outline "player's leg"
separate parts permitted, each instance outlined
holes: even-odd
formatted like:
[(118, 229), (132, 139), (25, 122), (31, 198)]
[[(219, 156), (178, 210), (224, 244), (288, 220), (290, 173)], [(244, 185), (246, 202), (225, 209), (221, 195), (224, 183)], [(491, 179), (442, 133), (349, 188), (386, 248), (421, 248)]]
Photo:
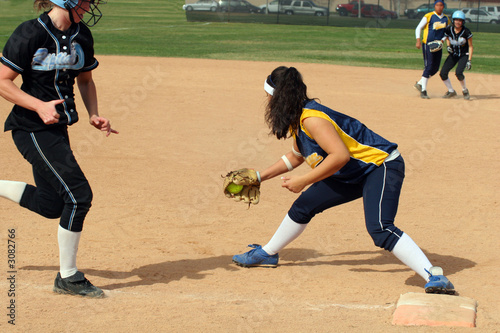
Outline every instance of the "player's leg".
[[(427, 281), (429, 281), (429, 271), (436, 272), (438, 268), (433, 268), (431, 263), (423, 252), (411, 238), (394, 225), (394, 221), (398, 208), (400, 193), (404, 178), (404, 161), (401, 156), (394, 160), (385, 163), (367, 177), (363, 190), (363, 198), (365, 213), (366, 226), (369, 233), (374, 241), (375, 245), (385, 249), (393, 253), (397, 258)], [(444, 285), (436, 285), (450, 291), (453, 290), (453, 286), (444, 282), (448, 281), (441, 273), (438, 278), (440, 283), (444, 283)], [(429, 292), (440, 292), (442, 289), (429, 289)]]
[(61, 217), (58, 229), (58, 239), (60, 254), (60, 269), (55, 282), (59, 286), (53, 290), (61, 293), (76, 294), (95, 297), (102, 297), (102, 291), (91, 285), (77, 269), (76, 264), (76, 259), (79, 242), (85, 216), (90, 209), (92, 198), (92, 191), (71, 150), (67, 133), (63, 128), (48, 131), (34, 132), (14, 131), (13, 137), (17, 147), (23, 155), (33, 166), (35, 179), (37, 186), (27, 185), (20, 202), (21, 205), (42, 215), (51, 218)]
[(445, 98), (449, 98), (453, 97), (457, 95), (455, 90), (453, 88), (450, 80), (448, 75), (452, 68), (456, 65), (457, 61), (458, 60), (451, 55), (449, 55), (446, 59), (441, 69), (440, 74), (439, 74), (443, 82), (447, 88), (448, 90), (444, 96), (442, 97)]
[(464, 73), (463, 75), (468, 59), (468, 55), (466, 55), (461, 57), (458, 61), (457, 67), (456, 70), (456, 76), (460, 83), (462, 88), (462, 92), (464, 97), (464, 99), (470, 99), (470, 95), (466, 85), (465, 78)]
[(360, 186), (341, 183), (330, 179), (326, 179), (310, 186), (307, 190), (302, 193), (292, 206), (279, 227), (269, 242), (264, 247), (254, 244), (255, 249), (240, 255), (235, 255), (232, 260), (239, 265), (247, 267), (257, 266), (272, 267), (276, 267), (278, 263), (278, 252), (293, 241), (303, 232), (307, 225), (314, 216), (329, 208), (360, 198), (362, 194)]
[(416, 83), (414, 87), (418, 90), (419, 90), (421, 98), (425, 99), (429, 98), (427, 94), (427, 84), (429, 77), (430, 79), (429, 73), (429, 69), (431, 53), (429, 51), (426, 43), (422, 43), (422, 50), (424, 62), (424, 71), (423, 71), (421, 79)]

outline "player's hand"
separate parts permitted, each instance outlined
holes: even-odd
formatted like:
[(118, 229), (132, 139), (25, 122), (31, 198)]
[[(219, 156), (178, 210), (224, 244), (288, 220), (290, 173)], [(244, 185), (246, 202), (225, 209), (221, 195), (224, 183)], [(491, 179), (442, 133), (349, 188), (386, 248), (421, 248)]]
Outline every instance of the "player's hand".
[(421, 41), (422, 40), (418, 39), (416, 41), (416, 48), (419, 49), (421, 48)]
[(64, 102), (64, 98), (60, 100), (55, 100), (47, 102), (42, 103), (40, 108), (36, 111), (39, 116), (44, 123), (44, 124), (48, 125), (56, 123), (58, 123), (60, 115), (59, 114), (56, 110), (56, 105), (60, 104)]
[(302, 182), (300, 177), (281, 177), (282, 181), (283, 179), (282, 187), (285, 188), (294, 193), (299, 193), (308, 185)]
[(471, 65), (472, 67), (471, 62), (471, 60), (468, 60), (465, 67), (467, 71), (468, 70), (471, 70)]
[(89, 120), (91, 125), (100, 130), (104, 132), (106, 132), (106, 136), (109, 136), (111, 133), (118, 134), (119, 132), (111, 128), (111, 125), (108, 119), (99, 116), (93, 115)]
[(453, 54), (453, 48), (451, 46), (447, 46), (447, 50), (449, 54)]

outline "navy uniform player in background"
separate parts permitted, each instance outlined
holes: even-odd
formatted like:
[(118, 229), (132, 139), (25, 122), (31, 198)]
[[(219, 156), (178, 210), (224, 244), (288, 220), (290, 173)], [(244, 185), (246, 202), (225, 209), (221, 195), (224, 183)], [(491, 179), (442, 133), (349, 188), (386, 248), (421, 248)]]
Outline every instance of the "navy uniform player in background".
[[(359, 198), (363, 199), (366, 227), (376, 246), (391, 252), (400, 260), (426, 280), (425, 291), (429, 293), (454, 293), (454, 288), (451, 282), (444, 276), (441, 267), (434, 267), (416, 243), (405, 233), (394, 225), (404, 174), (404, 161), (397, 148), (397, 144), (387, 140), (372, 131), (356, 119), (330, 109), (307, 96), (307, 87), (304, 83), (300, 74), (295, 68), (282, 66), (275, 69), (267, 78), (264, 85), (268, 98), (266, 110), (266, 120), (273, 134), (279, 139), (293, 138), (292, 150), (257, 176), (260, 181), (268, 180), (292, 170), (306, 161), (312, 169), (303, 175), (282, 177), (283, 187), (294, 193), (302, 193), (295, 201), (270, 241), (263, 247), (255, 244), (251, 245), (254, 249), (233, 257), (233, 261), (240, 266), (249, 267), (259, 266), (268, 267), (277, 267), (279, 258), (278, 252), (300, 235), (314, 216), (328, 209)], [(348, 230), (350, 221), (344, 221), (338, 225), (344, 231)]]
[(465, 82), (464, 69), (470, 70), (473, 51), (472, 37), (473, 36), (470, 30), (464, 26), (465, 22), (465, 14), (459, 10), (453, 13), (452, 18), (452, 25), (448, 26), (445, 31), (445, 36), (449, 55), (445, 61), (440, 72), (440, 76), (444, 83), (448, 89), (447, 93), (442, 98), (451, 98), (457, 95), (451, 84), (448, 74), (455, 65), (457, 66), (456, 71), (456, 76), (461, 85), (464, 99), (468, 100), (471, 98)]
[[(420, 91), (421, 98), (428, 99), (427, 88), (428, 79), (434, 75), (439, 71), (440, 64), (442, 57), (442, 50), (435, 52), (430, 52), (427, 43), (436, 40), (443, 40), (445, 28), (450, 24), (450, 20), (443, 12), (445, 5), (443, 0), (436, 0), (434, 4), (434, 12), (427, 13), (422, 19), (415, 30), (416, 40), (416, 45), (417, 49), (422, 48), (424, 63), (424, 70), (421, 79), (413, 86)], [(423, 35), (421, 39), (421, 32), (423, 28)]]
[[(4, 47), (0, 70), (0, 96), (15, 104), (5, 123), (5, 131), (11, 131), (16, 146), (25, 159), (32, 165), (33, 175), (36, 186), (16, 181), (0, 181), (0, 196), (7, 198), (30, 210), (48, 218), (59, 218), (58, 237), (60, 268), (55, 280), (53, 290), (58, 293), (97, 297), (105, 296), (103, 291), (91, 284), (77, 268), (76, 263), (77, 251), (85, 217), (91, 206), (92, 191), (86, 178), (76, 161), (70, 146), (67, 127), (78, 121), (73, 89), (75, 78), (89, 116), (90, 124), (109, 135), (118, 132), (112, 129), (109, 120), (99, 116), (96, 89), (91, 72), (99, 65), (94, 55), (92, 34), (88, 28), (96, 23), (102, 15), (97, 7), (102, 0), (35, 0), (34, 5), (37, 10), (48, 9), (39, 18), (22, 23), (12, 34)], [(19, 89), (13, 82), (18, 75), (22, 75), (22, 85)]]

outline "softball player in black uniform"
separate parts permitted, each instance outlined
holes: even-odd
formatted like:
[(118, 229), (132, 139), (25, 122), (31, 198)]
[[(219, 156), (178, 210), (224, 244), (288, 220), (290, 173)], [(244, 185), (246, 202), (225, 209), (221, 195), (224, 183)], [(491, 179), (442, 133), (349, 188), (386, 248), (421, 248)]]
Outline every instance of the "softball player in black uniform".
[(447, 75), (456, 64), (456, 76), (461, 85), (464, 99), (468, 100), (471, 98), (465, 82), (464, 69), (470, 70), (473, 51), (472, 37), (473, 36), (470, 30), (464, 26), (465, 20), (465, 14), (461, 11), (455, 11), (452, 16), (452, 24), (445, 29), (445, 36), (447, 44), (448, 56), (444, 63), (440, 72), (440, 76), (444, 83), (448, 89), (448, 92), (442, 97), (449, 98), (456, 96), (457, 94), (453, 88), (450, 80)]
[[(0, 181), (0, 195), (13, 201), (30, 210), (48, 218), (60, 218), (58, 230), (58, 240), (60, 255), (60, 271), (55, 279), (53, 291), (60, 293), (97, 297), (104, 296), (102, 290), (92, 285), (76, 267), (77, 250), (85, 217), (91, 206), (92, 191), (86, 178), (76, 161), (70, 146), (67, 127), (78, 121), (73, 88), (76, 79), (82, 97), (89, 115), (90, 124), (109, 135), (115, 132), (107, 119), (99, 116), (96, 89), (91, 72), (99, 65), (94, 55), (92, 34), (86, 25), (93, 26), (103, 16), (97, 8), (100, 0), (37, 0), (33, 3), (37, 9), (51, 9), (38, 18), (22, 23), (9, 38), (3, 50), (0, 71), (0, 95), (15, 104), (5, 123), (5, 131), (12, 131), (13, 140), (24, 158), (32, 164), (33, 175), (36, 186), (14, 181)], [(13, 82), (18, 75), (22, 76), (22, 85), (19, 89)], [(86, 22), (81, 21), (85, 13), (90, 17)]]
[[(264, 87), (268, 95), (266, 118), (273, 134), (280, 140), (292, 136), (294, 140), (292, 150), (257, 176), (262, 182), (292, 170), (305, 161), (313, 169), (304, 175), (287, 177), (282, 177), (283, 187), (295, 193), (301, 193), (288, 212), (275, 234), (265, 246), (253, 244), (250, 251), (233, 257), (233, 261), (240, 266), (249, 267), (257, 266), (276, 267), (279, 259), (278, 252), (300, 235), (314, 216), (330, 208), (363, 197), (366, 227), (376, 246), (383, 248), (391, 252), (405, 264), (427, 280), (425, 287), (426, 292), (439, 293), (454, 293), (454, 287), (443, 274), (441, 268), (433, 267), (425, 255), (410, 237), (394, 225), (404, 174), (404, 161), (399, 152), (396, 144), (385, 139), (372, 131), (356, 119), (323, 106), (307, 96), (307, 88), (300, 74), (295, 68), (282, 66), (275, 69), (266, 80)], [(304, 187), (311, 185), (303, 192)]]

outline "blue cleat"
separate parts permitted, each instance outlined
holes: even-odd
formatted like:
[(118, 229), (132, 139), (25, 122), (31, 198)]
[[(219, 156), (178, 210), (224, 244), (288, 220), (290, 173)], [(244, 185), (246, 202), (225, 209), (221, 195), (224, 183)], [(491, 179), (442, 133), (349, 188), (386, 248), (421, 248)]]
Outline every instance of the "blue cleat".
[(429, 275), (429, 282), (426, 283), (425, 288), (425, 293), (444, 294), (448, 294), (452, 295), (456, 293), (453, 285), (443, 274), (442, 268), (437, 266), (430, 267), (430, 271), (426, 270)]
[(278, 266), (279, 256), (278, 254), (272, 255), (267, 254), (262, 248), (259, 244), (252, 244), (247, 246), (254, 248), (254, 249), (242, 254), (233, 256), (232, 261), (239, 266), (246, 267), (263, 267), (274, 268)]

